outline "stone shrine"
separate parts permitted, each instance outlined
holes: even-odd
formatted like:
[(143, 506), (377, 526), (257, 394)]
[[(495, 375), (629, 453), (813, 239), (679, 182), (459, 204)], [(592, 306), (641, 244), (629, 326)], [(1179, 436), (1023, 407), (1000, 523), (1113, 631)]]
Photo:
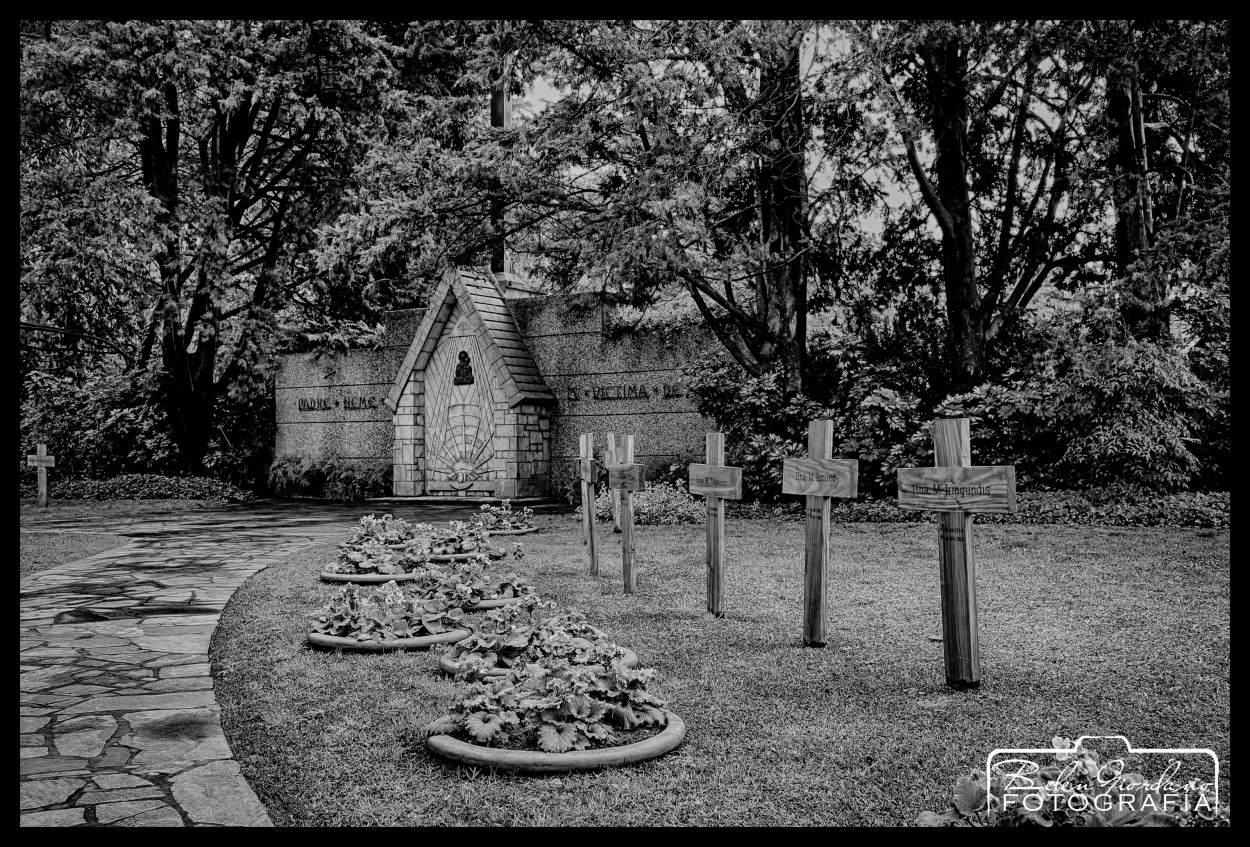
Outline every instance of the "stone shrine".
[(697, 321), (681, 325), (679, 332), (612, 333), (612, 311), (594, 294), (540, 295), (531, 284), (513, 274), (463, 268), (446, 272), (423, 308), (385, 314), (385, 331), (377, 347), (338, 354), (288, 354), (281, 357), (275, 385), (276, 458), (333, 458), (344, 463), (393, 467), (393, 495), (519, 498), (561, 495), (577, 481), (578, 434), (596, 432), (596, 454), (606, 448), (606, 432), (635, 435), (637, 460), (653, 472), (700, 455), (705, 433), (715, 427), (698, 413), (685, 388), (681, 369), (719, 345)]

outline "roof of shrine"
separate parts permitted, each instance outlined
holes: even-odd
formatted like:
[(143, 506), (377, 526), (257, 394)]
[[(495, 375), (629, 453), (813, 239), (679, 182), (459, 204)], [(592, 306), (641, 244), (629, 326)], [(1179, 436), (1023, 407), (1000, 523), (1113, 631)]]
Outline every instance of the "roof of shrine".
[(394, 411), (413, 371), (425, 369), (457, 304), (474, 323), (480, 320), (481, 331), (479, 337), (483, 343), (487, 367), (501, 374), (503, 391), (510, 406), (524, 401), (555, 402), (555, 397), (544, 381), (506, 303), (501, 286), (488, 271), (460, 268), (447, 271), (434, 291), (385, 402)]

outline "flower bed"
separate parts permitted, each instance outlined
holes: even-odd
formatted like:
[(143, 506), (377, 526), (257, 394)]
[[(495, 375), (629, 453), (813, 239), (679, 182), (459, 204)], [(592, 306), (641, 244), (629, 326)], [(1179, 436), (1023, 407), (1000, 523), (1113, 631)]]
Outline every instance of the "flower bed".
[(514, 668), (501, 678), (469, 682), (446, 715), (425, 727), (427, 747), (436, 754), (457, 761), (525, 771), (562, 771), (623, 765), (664, 754), (679, 745), (685, 736), (685, 722), (664, 708), (664, 701), (646, 688), (657, 672), (653, 669), (630, 669), (617, 657), (606, 665), (571, 664), (567, 658), (544, 654), (536, 662)]
[(510, 500), (503, 500), (501, 506), (482, 505), (479, 511), (471, 520), (472, 527), (492, 535), (523, 534), (537, 531), (532, 522), (533, 510), (525, 506), (519, 513), (512, 511)]
[(365, 650), (418, 649), (441, 643), (458, 641), (472, 634), (471, 630), (458, 626), (465, 613), (459, 605), (441, 597), (424, 598), (407, 594), (393, 581), (365, 593), (354, 585), (345, 585), (320, 609), (313, 612), (308, 641), (316, 646)]
[(625, 667), (636, 667), (638, 663), (636, 653), (613, 643), (606, 634), (586, 622), (585, 616), (577, 612), (567, 612), (535, 622), (534, 615), (536, 609), (550, 610), (555, 604), (539, 602), (536, 597), (524, 598), (519, 604), (489, 612), (485, 621), (470, 638), (457, 643), (439, 659), (443, 671), (459, 676), (504, 676), (511, 669), (535, 662), (546, 656), (564, 659), (572, 665), (606, 666), (619, 659)]

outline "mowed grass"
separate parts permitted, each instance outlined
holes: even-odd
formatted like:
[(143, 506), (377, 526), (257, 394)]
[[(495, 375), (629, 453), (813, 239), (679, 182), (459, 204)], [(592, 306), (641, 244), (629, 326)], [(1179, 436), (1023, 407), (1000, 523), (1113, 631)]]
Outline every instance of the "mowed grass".
[(101, 552), (126, 544), (129, 539), (116, 535), (99, 533), (40, 532), (19, 531), (19, 576), (26, 576), (64, 564), (80, 560)]
[(1220, 757), (1223, 802), (1230, 802), (1229, 531), (1007, 525), (976, 527), (983, 684), (978, 691), (952, 692), (944, 683), (935, 525), (835, 524), (831, 557), (828, 645), (821, 650), (802, 646), (803, 526), (744, 519), (727, 525), (726, 616), (715, 620), (706, 611), (703, 527), (637, 527), (638, 592), (622, 595), (619, 538), (600, 525), (600, 576), (592, 579), (573, 519), (547, 515), (542, 534), (526, 536), (523, 569), (544, 595), (586, 615), (659, 672), (657, 689), (690, 728), (684, 745), (665, 757), (625, 768), (555, 777), (516, 776), (448, 765), (426, 753), (419, 730), (447, 710), (457, 687), (437, 669), (437, 652), (378, 655), (319, 652), (304, 647), (305, 615), (334, 590), (315, 577), (335, 548), (314, 546), (256, 575), (231, 599), (212, 643), (212, 661), (224, 727), (245, 774), (278, 825), (896, 825), (913, 823), (919, 811), (946, 809), (955, 777), (980, 766), (993, 748), (1048, 745), (1052, 735), (1125, 735), (1135, 746), (1212, 747)]

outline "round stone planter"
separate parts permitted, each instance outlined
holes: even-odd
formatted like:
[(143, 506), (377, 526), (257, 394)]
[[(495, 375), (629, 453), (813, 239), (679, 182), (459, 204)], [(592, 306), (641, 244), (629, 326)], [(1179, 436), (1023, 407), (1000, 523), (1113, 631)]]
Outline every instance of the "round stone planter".
[(484, 530), (489, 536), (522, 535), (532, 533), (537, 531), (537, 527), (528, 527), (528, 528), (501, 530)]
[(382, 584), (389, 581), (402, 582), (415, 580), (420, 574), (416, 572), (411, 572), (399, 574), (378, 574), (374, 573), (358, 574), (350, 574), (334, 573), (322, 570), (320, 577), (325, 582), (369, 584)]
[(312, 632), (307, 632), (307, 642), (314, 646), (330, 649), (341, 649), (352, 652), (378, 652), (425, 649), (439, 643), (455, 643), (470, 636), (473, 631), (466, 629), (456, 629), (432, 635), (410, 638), (379, 641), (361, 641), (351, 638), (338, 637)]
[(510, 598), (502, 598), (481, 600), (476, 603), (461, 607), (466, 612), (480, 611), (498, 608), (520, 602), (525, 597), (514, 597)]
[[(440, 669), (449, 674), (454, 675), (459, 671), (459, 663), (452, 659), (450, 655), (444, 653), (439, 660)], [(635, 653), (627, 648), (622, 648), (624, 653), (623, 664), (627, 667), (632, 668), (638, 665), (638, 658)], [(508, 674), (508, 668), (497, 667), (483, 673), (487, 677), (500, 677)]]
[(624, 766), (660, 756), (673, 750), (682, 742), (686, 734), (686, 725), (679, 716), (666, 710), (667, 725), (662, 732), (643, 741), (614, 747), (561, 753), (498, 749), (468, 743), (446, 735), (429, 736), (426, 740), (427, 749), (439, 757), (459, 764), (530, 773), (556, 773)]
[[(445, 563), (447, 562), (469, 560), (474, 558), (479, 555), (481, 551), (478, 552), (436, 555), (431, 555), (428, 557), (430, 562)], [(500, 548), (489, 548), (486, 553), (490, 558), (495, 559), (501, 558), (505, 555), (505, 551)]]

